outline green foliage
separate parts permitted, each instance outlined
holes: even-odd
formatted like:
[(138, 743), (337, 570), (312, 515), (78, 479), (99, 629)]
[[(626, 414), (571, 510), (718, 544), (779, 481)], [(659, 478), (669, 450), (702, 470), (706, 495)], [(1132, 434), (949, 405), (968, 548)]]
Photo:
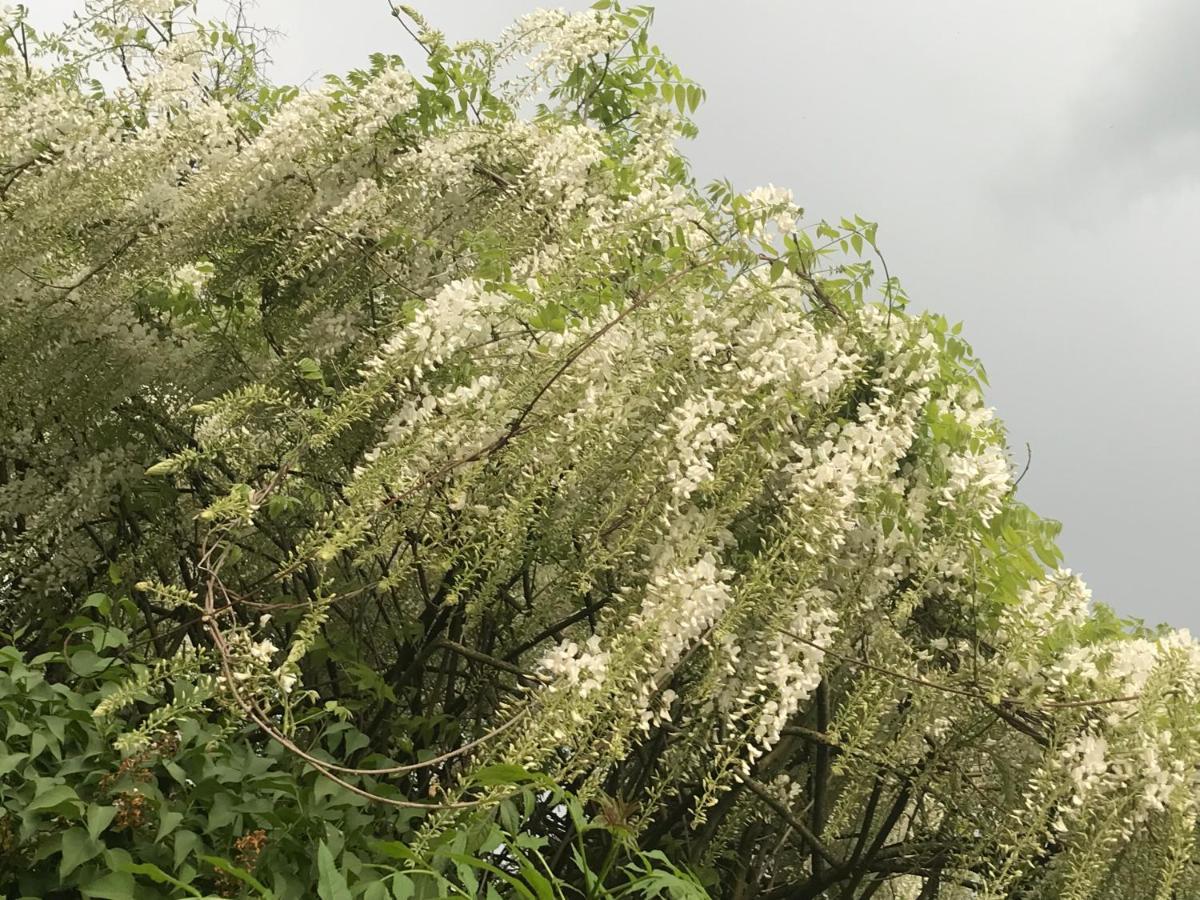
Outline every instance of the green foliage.
[[(102, 658), (103, 670), (72, 678), (69, 673), (91, 649), (43, 653), (30, 662), (13, 646), (0, 647), (0, 732), (6, 736), (0, 762), (0, 894), (12, 897), (176, 898), (181, 896), (300, 897), (315, 889), (321, 899), (470, 896), (482, 885), (508, 886), (521, 897), (561, 897), (561, 889), (548, 894), (549, 876), (537, 851), (546, 842), (523, 831), (530, 808), (550, 801), (540, 794), (553, 786), (530, 789), (501, 804), (498, 824), (438, 847), (426, 861), (406, 847), (423, 817), (386, 810), (330, 784), (278, 746), (244, 729), (235, 733), (198, 717), (182, 720), (177, 731), (125, 757), (111, 746), (114, 733), (148, 711), (143, 703), (124, 723), (105, 723), (91, 712), (130, 671), (111, 646)], [(579, 864), (586, 866), (585, 844), (602, 839), (622, 850), (622, 884), (596, 896), (701, 896), (688, 876), (659, 856), (641, 854), (625, 836), (587, 818), (578, 800), (554, 793), (571, 810)], [(361, 733), (330, 715), (309, 724), (314, 748), (332, 755), (363, 740)], [(480, 784), (525, 785), (533, 777), (516, 767), (496, 766), (475, 775)], [(364, 762), (389, 762), (369, 756)]]

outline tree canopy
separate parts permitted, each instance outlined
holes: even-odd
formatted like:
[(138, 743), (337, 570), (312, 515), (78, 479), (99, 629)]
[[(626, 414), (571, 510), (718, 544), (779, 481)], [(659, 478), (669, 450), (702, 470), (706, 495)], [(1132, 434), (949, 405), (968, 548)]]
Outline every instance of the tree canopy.
[(310, 91), (270, 83), (255, 30), (239, 16), (204, 23), (183, 0), (90, 0), (61, 31), (38, 33), (18, 6), (0, 18), (0, 673), (0, 892), (12, 897), (628, 898), (1187, 898), (1200, 896), (1197, 850), (1200, 648), (1187, 633), (1118, 620), (1061, 561), (1056, 526), (1020, 504), (1003, 426), (984, 402), (985, 372), (955, 325), (911, 307), (862, 217), (808, 224), (787, 189), (697, 183), (679, 146), (704, 95), (651, 41), (649, 7), (532, 12), (494, 40), (452, 44), (412, 9), (392, 9), (412, 38), (412, 60), (385, 54)]

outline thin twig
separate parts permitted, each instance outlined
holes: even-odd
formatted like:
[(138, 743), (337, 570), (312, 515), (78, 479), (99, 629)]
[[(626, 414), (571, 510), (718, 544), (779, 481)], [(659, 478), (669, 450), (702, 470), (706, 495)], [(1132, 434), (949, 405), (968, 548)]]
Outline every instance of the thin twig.
[[(852, 666), (896, 678), (925, 687), (973, 699), (993, 706), (995, 701), (986, 694), (976, 691), (944, 684), (940, 684), (873, 664), (868, 661), (842, 654), (832, 650), (798, 634), (788, 631), (784, 631), (788, 636)], [(1001, 704), (1035, 710), (1062, 708), (1077, 708), (1108, 705), (1125, 702), (1132, 702), (1140, 699), (1140, 694), (1134, 694), (1089, 700), (1059, 701), (1049, 701), (1039, 704), (1032, 703), (1017, 697), (1003, 696), (998, 699)]]
[(752, 779), (747, 779), (745, 783), (750, 790), (764, 802), (804, 839), (814, 852), (820, 856), (827, 864), (834, 868), (839, 868), (841, 864), (832, 853), (812, 832), (804, 822), (792, 814), (785, 804), (772, 795), (766, 787)]

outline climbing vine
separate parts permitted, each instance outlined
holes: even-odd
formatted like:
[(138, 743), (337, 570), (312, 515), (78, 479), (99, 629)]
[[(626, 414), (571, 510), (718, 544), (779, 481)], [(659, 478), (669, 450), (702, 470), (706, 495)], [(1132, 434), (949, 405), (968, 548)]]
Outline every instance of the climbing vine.
[(43, 35), (17, 6), (0, 19), (0, 601), (8, 749), (0, 766), (0, 890), (28, 897), (75, 889), (87, 896), (556, 897), (1184, 897), (1196, 894), (1199, 647), (1186, 633), (1118, 621), (1062, 563), (1052, 524), (1020, 504), (1003, 426), (984, 401), (985, 372), (955, 325), (910, 308), (868, 221), (808, 222), (787, 189), (696, 184), (681, 148), (704, 94), (651, 43), (649, 7), (532, 12), (494, 40), (452, 44), (413, 9), (391, 8), (411, 47), (305, 91), (268, 82), (256, 31), (240, 16), (206, 23), (182, 0), (88, 0), (70, 25)]

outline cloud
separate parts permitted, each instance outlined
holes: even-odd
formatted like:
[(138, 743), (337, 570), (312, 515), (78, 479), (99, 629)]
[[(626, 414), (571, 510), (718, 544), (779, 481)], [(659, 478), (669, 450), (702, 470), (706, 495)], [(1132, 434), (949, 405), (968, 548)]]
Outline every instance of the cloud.
[(1040, 191), (1055, 203), (1066, 191), (1082, 196), (1090, 209), (1098, 204), (1126, 206), (1139, 199), (1200, 184), (1200, 55), (1195, 51), (1200, 38), (1200, 5), (1192, 0), (1160, 0), (1145, 4), (1120, 37), (1107, 46), (1071, 111), (1059, 125), (1059, 133), (1043, 134), (1044, 147), (1031, 150), (1032, 173)]

